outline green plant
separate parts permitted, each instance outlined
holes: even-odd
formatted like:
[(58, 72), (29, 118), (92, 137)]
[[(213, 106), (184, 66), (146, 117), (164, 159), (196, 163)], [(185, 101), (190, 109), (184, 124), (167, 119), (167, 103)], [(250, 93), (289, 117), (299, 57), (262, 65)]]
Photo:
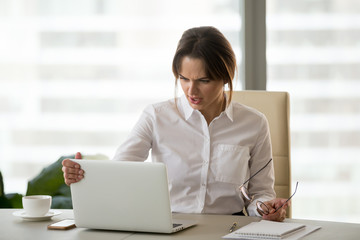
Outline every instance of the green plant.
[(69, 156), (64, 156), (60, 157), (57, 161), (45, 168), (34, 178), (28, 182), (27, 190), (26, 195), (52, 195), (52, 203), (51, 208), (56, 209), (71, 209), (72, 205), (70, 187), (64, 183), (63, 173), (61, 169), (62, 167), (62, 161), (67, 158), (75, 158), (74, 154)]
[[(67, 158), (75, 158), (75, 155), (68, 156), (63, 156), (49, 166), (44, 168), (37, 176), (28, 182), (27, 190), (26, 195), (52, 195), (52, 202), (51, 209), (72, 209), (72, 203), (71, 196), (70, 187), (65, 184), (63, 176), (62, 167), (62, 161)], [(0, 208), (22, 208), (22, 195), (17, 193), (13, 193), (7, 194), (4, 193), (4, 184), (2, 176), (0, 171)], [(87, 159), (100, 160), (102, 159), (108, 160), (107, 156), (99, 154), (93, 155), (82, 156)]]
[[(60, 157), (57, 161), (45, 168), (34, 178), (28, 182), (27, 190), (26, 195), (52, 195), (52, 203), (51, 208), (58, 209), (71, 209), (72, 205), (70, 188), (64, 182), (62, 170), (62, 161), (67, 158), (75, 158), (74, 154), (69, 156), (64, 156)], [(18, 193), (14, 193), (4, 194), (4, 182), (0, 171), (0, 208), (22, 208), (22, 195)]]
[(3, 178), (1, 172), (0, 173), (0, 208), (8, 208), (12, 206), (11, 202), (6, 197), (4, 191), (4, 187)]

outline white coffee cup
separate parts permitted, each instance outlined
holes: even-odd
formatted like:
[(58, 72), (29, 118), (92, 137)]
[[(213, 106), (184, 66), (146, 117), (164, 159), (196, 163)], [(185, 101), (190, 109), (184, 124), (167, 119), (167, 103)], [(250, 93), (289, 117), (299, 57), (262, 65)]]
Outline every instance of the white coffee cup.
[(31, 196), (24, 196), (22, 199), (23, 207), (26, 213), (26, 215), (33, 217), (38, 217), (46, 215), (49, 212), (52, 200), (52, 197), (48, 195), (33, 195)]

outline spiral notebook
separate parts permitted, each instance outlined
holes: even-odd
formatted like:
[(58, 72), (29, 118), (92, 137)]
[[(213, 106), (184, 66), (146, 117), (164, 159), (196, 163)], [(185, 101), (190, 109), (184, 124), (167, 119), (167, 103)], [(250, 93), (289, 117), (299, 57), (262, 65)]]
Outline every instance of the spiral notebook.
[(273, 221), (262, 220), (259, 222), (253, 222), (227, 235), (223, 236), (224, 239), (297, 239), (306, 235), (320, 228), (321, 227), (315, 226), (310, 226), (300, 223), (273, 222)]

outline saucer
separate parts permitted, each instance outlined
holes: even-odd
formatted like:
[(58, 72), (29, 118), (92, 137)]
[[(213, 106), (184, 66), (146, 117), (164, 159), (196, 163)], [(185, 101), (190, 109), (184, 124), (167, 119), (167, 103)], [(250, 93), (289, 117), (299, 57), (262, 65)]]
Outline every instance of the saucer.
[(51, 210), (43, 216), (28, 216), (25, 211), (25, 210), (14, 211), (13, 214), (15, 216), (20, 217), (24, 220), (31, 221), (40, 221), (49, 220), (54, 216), (61, 214), (63, 212), (56, 210)]

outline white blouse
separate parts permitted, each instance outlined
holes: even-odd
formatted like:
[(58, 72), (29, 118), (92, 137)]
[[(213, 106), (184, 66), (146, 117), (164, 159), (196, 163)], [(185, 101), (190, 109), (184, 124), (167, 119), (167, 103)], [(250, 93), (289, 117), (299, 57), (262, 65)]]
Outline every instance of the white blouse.
[[(153, 162), (163, 162), (167, 166), (172, 212), (230, 214), (242, 211), (246, 203), (237, 188), (251, 176), (266, 164), (272, 156), (268, 122), (263, 114), (253, 109), (238, 103), (233, 102), (217, 117), (208, 125), (202, 114), (190, 106), (186, 98), (183, 96), (177, 99), (177, 108), (173, 99), (165, 102), (151, 105), (146, 108), (125, 142), (119, 147), (113, 160), (134, 161), (145, 161), (151, 148), (151, 157)], [(246, 207), (251, 216), (259, 216), (255, 204), (257, 200), (265, 201), (275, 198), (274, 185), (274, 171), (272, 162), (263, 170), (249, 181), (248, 186), (250, 194), (254, 195), (254, 201)]]

